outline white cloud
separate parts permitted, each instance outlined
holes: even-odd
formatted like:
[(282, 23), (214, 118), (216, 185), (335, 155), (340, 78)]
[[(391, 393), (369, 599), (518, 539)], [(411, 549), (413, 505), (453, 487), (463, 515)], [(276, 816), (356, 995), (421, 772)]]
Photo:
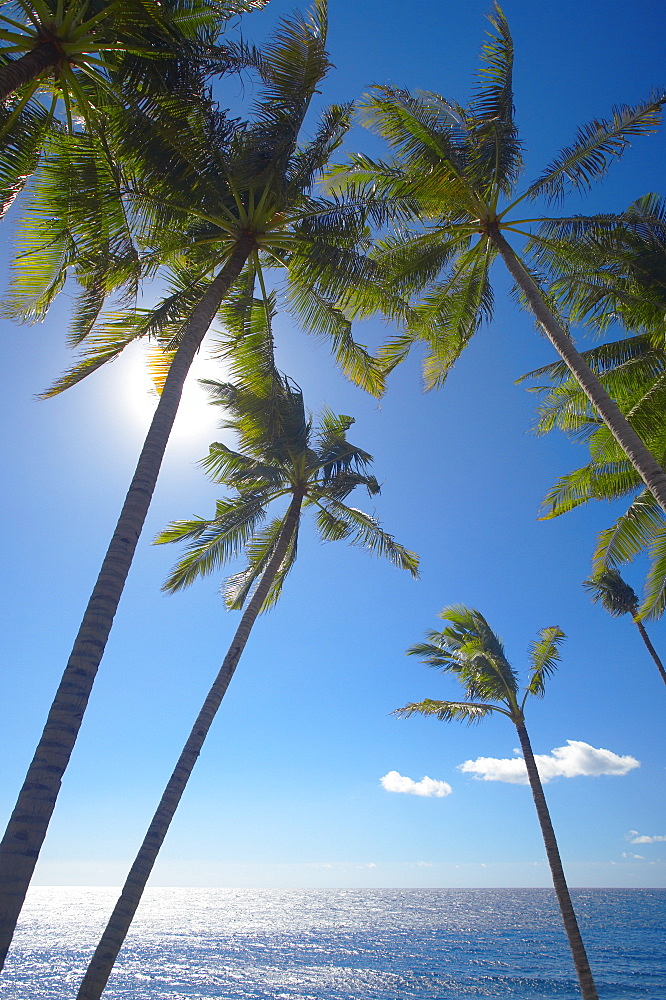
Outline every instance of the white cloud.
[(433, 779), (425, 776), (418, 782), (408, 777), (400, 775), (398, 771), (392, 770), (380, 779), (382, 785), (385, 790), (391, 792), (409, 794), (425, 797), (445, 797), (452, 793), (452, 788), (447, 782)]
[[(639, 761), (629, 755), (621, 756), (602, 748), (597, 749), (584, 742), (568, 740), (566, 746), (553, 749), (550, 754), (534, 755), (541, 780), (544, 784), (557, 777), (564, 777), (612, 775), (623, 775), (641, 765)], [(471, 773), (480, 780), (524, 784), (528, 782), (525, 765), (522, 757), (503, 759), (483, 757), (466, 761), (458, 767), (464, 773)]]
[(652, 836), (646, 835), (640, 835), (638, 831), (630, 830), (625, 839), (629, 840), (632, 844), (647, 844), (661, 842), (666, 842), (666, 835), (656, 835)]
[(625, 859), (638, 860), (644, 860), (644, 857), (640, 855), (628, 852), (623, 852), (621, 856)]

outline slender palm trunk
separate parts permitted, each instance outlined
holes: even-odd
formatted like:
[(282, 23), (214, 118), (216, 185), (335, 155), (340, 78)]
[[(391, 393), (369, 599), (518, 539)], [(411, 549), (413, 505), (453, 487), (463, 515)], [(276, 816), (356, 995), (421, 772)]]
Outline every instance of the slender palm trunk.
[(488, 235), (502, 257), (511, 275), (524, 294), (536, 318), (553, 345), (576, 379), (645, 483), (666, 514), (666, 474), (614, 401), (610, 397), (599, 380), (576, 349), (573, 342), (545, 304), (541, 291), (538, 286), (498, 229), (492, 229)]
[(238, 276), (254, 245), (253, 238), (241, 237), (228, 262), (215, 278), (191, 316), (171, 366), (114, 533), (88, 604), (67, 665), (50, 711), (47, 722), (0, 847), (0, 970), (4, 962), (59, 792), (62, 777), (71, 755), (150, 503), (162, 460), (177, 411), (184, 383), (194, 357), (223, 299)]
[(303, 495), (298, 493), (293, 496), (273, 555), (241, 620), (219, 672), (211, 687), (163, 794), (140, 849), (129, 873), (122, 891), (86, 972), (77, 995), (77, 1000), (99, 1000), (128, 931), (164, 839), (217, 711), (225, 694), (257, 617), (298, 527)]
[(555, 891), (584, 1000), (598, 1000), (598, 996), (566, 882), (555, 835), (527, 731), (524, 724), (515, 723), (517, 730), (542, 833)]
[(663, 681), (666, 685), (666, 671), (661, 660), (648, 636), (642, 621), (634, 617), (633, 620), (642, 638), (644, 643), (655, 663)]
[(36, 44), (34, 48), (0, 68), (0, 101), (3, 101), (21, 87), (40, 77), (44, 72), (57, 66), (63, 57), (57, 45), (47, 39)]

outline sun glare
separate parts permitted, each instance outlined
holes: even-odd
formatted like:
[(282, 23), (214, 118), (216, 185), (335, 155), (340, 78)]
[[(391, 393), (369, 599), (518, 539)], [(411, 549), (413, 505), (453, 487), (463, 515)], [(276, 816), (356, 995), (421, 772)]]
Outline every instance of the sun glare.
[[(187, 446), (189, 451), (193, 444), (199, 443), (203, 454), (211, 441), (215, 439), (222, 413), (219, 408), (210, 405), (207, 394), (199, 383), (202, 378), (225, 380), (225, 371), (220, 363), (212, 360), (203, 352), (196, 356), (186, 383), (171, 438), (171, 448)], [(116, 405), (123, 416), (123, 421), (129, 432), (146, 431), (154, 414), (158, 396), (151, 379), (146, 352), (138, 344), (136, 349), (129, 349), (114, 367)]]

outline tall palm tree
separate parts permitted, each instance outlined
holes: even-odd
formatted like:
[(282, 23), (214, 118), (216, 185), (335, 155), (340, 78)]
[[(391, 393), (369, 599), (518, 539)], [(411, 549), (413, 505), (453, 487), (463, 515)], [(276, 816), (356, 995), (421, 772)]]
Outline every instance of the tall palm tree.
[[(571, 146), (561, 151), (538, 178), (519, 194), (516, 189), (522, 170), (521, 146), (514, 118), (512, 85), (513, 43), (502, 9), (495, 3), (490, 20), (494, 29), (484, 47), (477, 94), (466, 108), (435, 93), (410, 93), (392, 86), (375, 86), (361, 109), (366, 123), (389, 143), (394, 157), (384, 161), (357, 154), (349, 165), (338, 168), (331, 179), (332, 188), (382, 206), (396, 220), (395, 234), (383, 240), (376, 255), (404, 297), (421, 296), (405, 321), (404, 331), (387, 346), (383, 356), (390, 367), (400, 362), (416, 340), (426, 341), (429, 351), (423, 371), (428, 388), (441, 383), (480, 324), (492, 316), (493, 295), (488, 273), (493, 262), (501, 257), (525, 303), (643, 479), (666, 511), (666, 475), (577, 351), (547, 292), (542, 289), (528, 260), (513, 248), (505, 236), (515, 233), (541, 245), (547, 238), (529, 229), (543, 221), (543, 216), (524, 218), (524, 203), (540, 199), (555, 203), (571, 192), (586, 191), (625, 150), (631, 137), (655, 130), (665, 97), (658, 93), (635, 107), (617, 107), (610, 118), (595, 120), (582, 127)], [(615, 221), (601, 216), (576, 220), (579, 230), (606, 231)], [(366, 296), (360, 296), (355, 306), (359, 312), (374, 305)]]
[[(76, 339), (92, 343), (87, 357), (57, 388), (72, 384), (119, 354), (126, 345), (141, 336), (153, 335), (158, 345), (156, 367), (161, 393), (127, 496), (36, 751), (0, 847), (0, 967), (4, 961), (77, 735), (148, 509), (187, 373), (208, 329), (229, 293), (250, 295), (266, 264), (293, 272), (296, 301), (311, 327), (332, 335), (337, 353), (357, 372), (369, 357), (352, 342), (348, 324), (314, 287), (332, 261), (337, 267), (339, 285), (353, 281), (359, 256), (350, 251), (351, 228), (337, 223), (337, 205), (314, 200), (308, 192), (349, 125), (349, 108), (330, 108), (311, 141), (299, 147), (298, 136), (312, 97), (330, 66), (326, 51), (326, 4), (319, 0), (310, 16), (284, 21), (262, 55), (262, 84), (252, 123), (239, 123), (230, 141), (228, 126), (220, 133), (218, 116), (194, 110), (189, 132), (145, 134), (141, 118), (126, 145), (142, 146), (144, 174), (134, 174), (129, 194), (123, 189), (124, 173), (115, 171), (117, 190), (108, 196), (97, 194), (83, 156), (80, 176), (72, 170), (61, 224), (53, 226), (47, 244), (38, 236), (28, 279), (39, 286), (32, 300), (48, 304), (63, 283), (74, 258), (90, 261), (91, 279), (84, 292)], [(111, 281), (111, 269), (124, 276), (136, 265), (136, 248), (128, 236), (128, 219), (143, 210), (141, 236), (153, 246), (145, 257), (169, 264), (170, 290), (155, 310), (127, 310), (93, 326)], [(95, 270), (94, 252), (107, 239), (100, 272)], [(131, 169), (139, 166), (140, 150), (135, 147)], [(43, 205), (32, 218), (50, 218)], [(91, 204), (99, 209), (99, 218), (90, 219)]]
[(651, 641), (639, 616), (639, 602), (637, 596), (629, 584), (624, 581), (616, 569), (606, 569), (593, 577), (583, 582), (583, 586), (590, 594), (592, 601), (601, 603), (602, 607), (613, 617), (620, 617), (626, 614), (630, 614), (633, 621), (665, 684), (666, 684), (666, 670)]
[(139, 0), (115, 0), (111, 4), (92, 0), (19, 0), (3, 4), (0, 13), (0, 212), (5, 212), (34, 169), (49, 138), (62, 132), (80, 130), (82, 119), (88, 129), (104, 133), (104, 118), (110, 101), (135, 106), (152, 94), (171, 95), (180, 92), (184, 98), (195, 101), (208, 76), (244, 61), (243, 46), (219, 47), (216, 42), (225, 22), (238, 14), (264, 6), (267, 0), (171, 0), (160, 5)]
[[(229, 609), (245, 609), (218, 674), (213, 683), (165, 789), (118, 900), (79, 989), (76, 1000), (99, 1000), (120, 950), (174, 814), (214, 718), (242, 654), (257, 616), (278, 600), (285, 578), (295, 562), (301, 513), (312, 511), (321, 540), (344, 540), (385, 557), (417, 577), (418, 558), (381, 529), (374, 517), (344, 503), (355, 487), (365, 487), (372, 497), (380, 491), (376, 478), (366, 472), (372, 456), (349, 443), (345, 436), (354, 419), (325, 411), (317, 428), (305, 412), (301, 390), (274, 370), (270, 346), (257, 348), (256, 335), (249, 351), (247, 342), (232, 364), (244, 381), (230, 384), (206, 383), (216, 404), (222, 405), (230, 416), (223, 425), (238, 436), (238, 451), (217, 442), (203, 463), (213, 481), (232, 492), (217, 502), (215, 516), (174, 523), (157, 537), (157, 543), (189, 541), (188, 552), (173, 570), (163, 589), (177, 591), (244, 552), (248, 566), (227, 581), (224, 598)], [(269, 507), (288, 501), (285, 509), (264, 524)]]
[(460, 605), (453, 605), (443, 609), (439, 616), (450, 624), (442, 631), (429, 631), (426, 642), (415, 644), (407, 652), (419, 656), (428, 665), (454, 675), (464, 689), (467, 700), (462, 702), (431, 700), (408, 704), (397, 711), (397, 715), (408, 716), (416, 713), (446, 721), (478, 722), (494, 712), (509, 718), (516, 728), (539, 821), (556, 894), (580, 986), (584, 1000), (599, 1000), (568, 889), (556, 839), (525, 723), (524, 711), (528, 696), (543, 697), (546, 682), (555, 670), (559, 659), (558, 647), (565, 636), (557, 626), (542, 629), (530, 649), (530, 676), (521, 698), (517, 675), (506, 658), (502, 642), (479, 611)]

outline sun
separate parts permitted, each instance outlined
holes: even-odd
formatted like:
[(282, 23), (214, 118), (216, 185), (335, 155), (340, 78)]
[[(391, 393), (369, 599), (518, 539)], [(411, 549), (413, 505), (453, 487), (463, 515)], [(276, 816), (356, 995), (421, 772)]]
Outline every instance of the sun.
[[(195, 358), (186, 381), (177, 415), (170, 439), (170, 450), (186, 448), (190, 453), (193, 446), (199, 444), (202, 455), (206, 452), (210, 443), (219, 436), (219, 423), (223, 415), (220, 407), (210, 405), (207, 394), (198, 381), (203, 378), (223, 381), (228, 376), (225, 367), (217, 360), (211, 359), (205, 351), (200, 351)], [(150, 376), (147, 356), (143, 345), (131, 345), (112, 367), (114, 371), (114, 407), (119, 415), (119, 420), (133, 436), (139, 431), (145, 433), (150, 425), (158, 400), (158, 396)]]

